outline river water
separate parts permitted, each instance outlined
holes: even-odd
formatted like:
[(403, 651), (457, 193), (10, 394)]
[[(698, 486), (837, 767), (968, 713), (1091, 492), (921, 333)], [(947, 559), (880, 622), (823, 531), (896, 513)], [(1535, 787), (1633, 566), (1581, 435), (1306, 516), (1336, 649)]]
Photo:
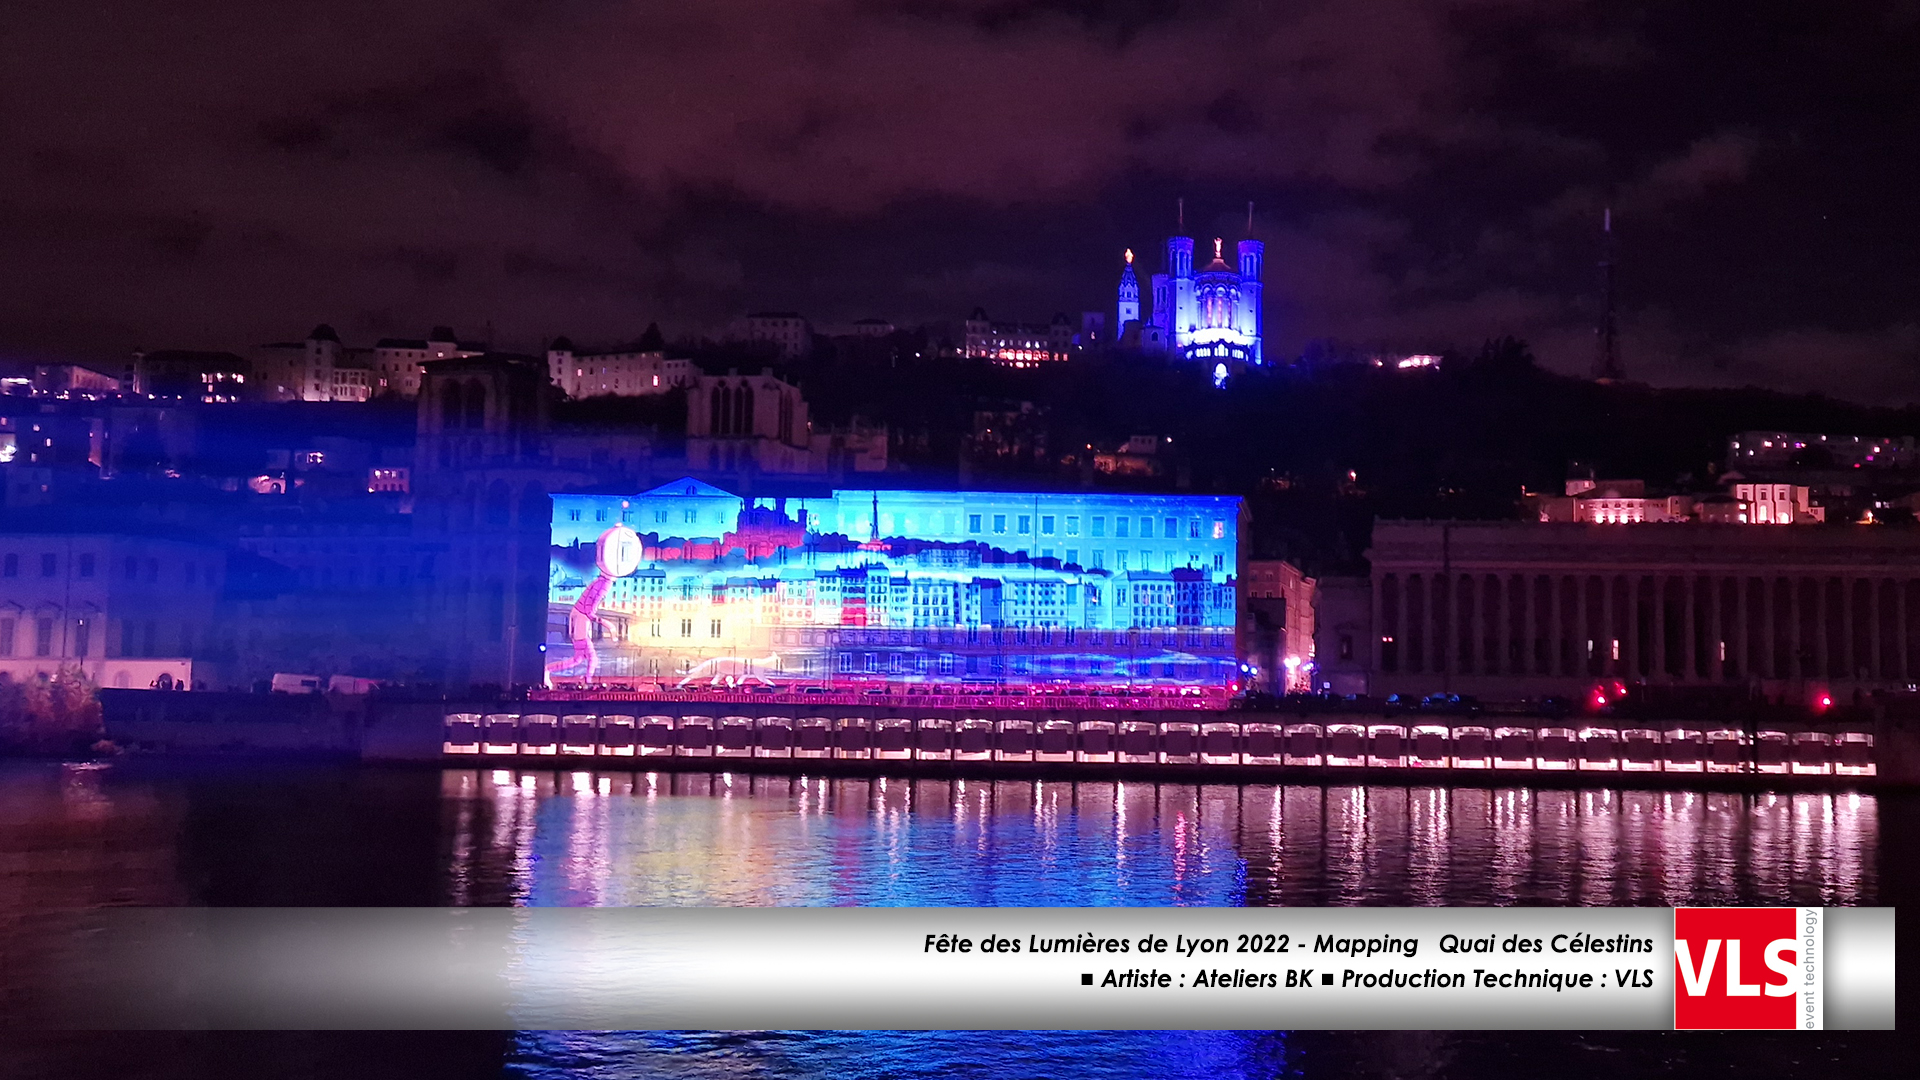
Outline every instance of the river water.
[[(0, 955), (22, 948), (19, 913), (101, 905), (1653, 905), (1778, 902), (1828, 905), (1920, 903), (1920, 801), (1911, 796), (1823, 793), (1749, 794), (1468, 788), (948, 781), (536, 770), (397, 770), (140, 761), (100, 766), (0, 762)], [(1897, 1033), (1803, 1035), (1370, 1033), (128, 1033), (104, 1037), (0, 1031), (0, 1075), (153, 1077), (474, 1076), (634, 1078), (1207, 1077), (1803, 1076), (1911, 1076), (1919, 1066)], [(0, 1004), (30, 993), (0, 970)]]

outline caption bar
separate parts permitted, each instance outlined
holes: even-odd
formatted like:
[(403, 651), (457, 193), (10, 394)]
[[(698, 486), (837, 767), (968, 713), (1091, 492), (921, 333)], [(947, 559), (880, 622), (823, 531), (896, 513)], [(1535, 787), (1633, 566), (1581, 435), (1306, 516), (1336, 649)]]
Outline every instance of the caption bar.
[(1892, 908), (1592, 908), (598, 909), (122, 909), (91, 912), (51, 931), (62, 947), (48, 951), (43, 1022), (69, 1027), (659, 1029), (1891, 1029), (1894, 1015), (1894, 921)]

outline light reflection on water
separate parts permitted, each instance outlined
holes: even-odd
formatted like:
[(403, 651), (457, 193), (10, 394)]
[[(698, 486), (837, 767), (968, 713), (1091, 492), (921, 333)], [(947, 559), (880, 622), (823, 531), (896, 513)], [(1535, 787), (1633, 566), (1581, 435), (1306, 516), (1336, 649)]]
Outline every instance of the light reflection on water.
[(1270, 905), (1653, 905), (1776, 902), (1847, 905), (1872, 901), (1877, 892), (1877, 803), (1872, 796), (1844, 793), (1763, 794), (1369, 787), (1223, 786), (795, 778), (719, 774), (611, 774), (455, 770), (442, 775), (450, 815), (449, 892), (452, 903), (615, 906)]
[[(1653, 905), (1778, 902), (1839, 905), (1878, 902), (1879, 803), (1869, 795), (1814, 793), (1766, 794), (1401, 787), (1220, 786), (747, 777), (743, 774), (619, 774), (450, 771), (442, 779), (455, 824), (449, 867), (454, 902), (548, 905)], [(1862, 1055), (1852, 1044), (1787, 1048), (1758, 1041), (1674, 1044), (1669, 1036), (1630, 1033), (1596, 1038), (1463, 1033), (1098, 1032), (913, 1032), (531, 1033), (517, 1035), (512, 1068), (525, 1077), (718, 1078), (1175, 1077), (1209, 1080), (1283, 1076), (1502, 1077), (1529, 1045), (1567, 1076), (1645, 1075), (1684, 1063), (1817, 1076)]]
[[(1353, 787), (948, 782), (505, 770), (412, 771), (126, 761), (101, 769), (0, 761), (0, 912), (132, 904), (296, 905), (541, 904), (1077, 905), (1879, 903), (1910, 903), (1920, 812), (1913, 796)], [(932, 1077), (1188, 1077), (1211, 1080), (1275, 1076), (1437, 1078), (1684, 1076), (1911, 1076), (1911, 1051), (1899, 1032), (1806, 1036), (1516, 1033), (752, 1032), (746, 1033), (518, 1033), (511, 1044), (459, 1043), (525, 1077), (853, 1080)], [(353, 1065), (277, 1075), (393, 1075), (395, 1047), (383, 1041), (237, 1042), (219, 1035), (85, 1035), (11, 1072), (8, 1041), (0, 1038), (0, 1074), (196, 1078), (269, 1045), (291, 1060), (324, 1044)], [(0, 955), (31, 958), (34, 946), (0, 922)], [(0, 970), (0, 995), (32, 992)]]

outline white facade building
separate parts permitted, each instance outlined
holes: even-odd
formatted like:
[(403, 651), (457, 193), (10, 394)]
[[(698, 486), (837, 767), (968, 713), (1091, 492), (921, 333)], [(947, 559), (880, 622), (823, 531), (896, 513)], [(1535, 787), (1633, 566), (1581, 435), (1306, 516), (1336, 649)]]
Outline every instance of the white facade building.
[(418, 397), (424, 363), (435, 360), (480, 355), (486, 351), (485, 345), (474, 343), (460, 344), (449, 327), (434, 327), (425, 339), (380, 339), (372, 350), (373, 389), (375, 393), (392, 394), (407, 398)]
[(262, 347), (257, 367), (263, 395), (270, 400), (335, 401), (364, 402), (375, 396), (390, 395), (411, 398), (418, 396), (423, 364), (432, 360), (479, 355), (486, 350), (484, 345), (458, 342), (450, 328), (437, 326), (423, 339), (381, 338), (371, 349), (346, 347), (330, 325), (318, 325), (305, 341), (273, 343)]
[(812, 345), (812, 329), (805, 317), (793, 312), (763, 312), (747, 315), (736, 328), (735, 336), (744, 341), (772, 343), (781, 359), (792, 359), (808, 354)]
[(209, 645), (226, 568), (225, 552), (209, 544), (129, 533), (8, 531), (0, 534), (0, 670), (17, 679), (53, 674), (60, 668), (79, 667), (101, 687), (146, 688), (164, 671), (176, 682), (192, 678), (192, 656)]
[(645, 396), (665, 393), (689, 385), (694, 377), (694, 368), (690, 360), (667, 358), (663, 351), (632, 346), (600, 350), (577, 350), (568, 338), (560, 337), (551, 344), (546, 354), (550, 380), (571, 398), (581, 398), (606, 395), (625, 396)]
[(1036, 367), (1043, 363), (1067, 360), (1071, 354), (1074, 330), (1064, 314), (1057, 314), (1049, 325), (993, 323), (982, 308), (976, 308), (964, 324), (964, 355), (971, 359), (984, 359), (1003, 366), (1022, 368)]

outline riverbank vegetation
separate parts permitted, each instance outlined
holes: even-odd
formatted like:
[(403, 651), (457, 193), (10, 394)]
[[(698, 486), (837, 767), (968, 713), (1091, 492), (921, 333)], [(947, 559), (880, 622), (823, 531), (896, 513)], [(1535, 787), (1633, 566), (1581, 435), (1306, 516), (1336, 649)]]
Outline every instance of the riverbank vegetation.
[(95, 683), (79, 668), (66, 668), (49, 677), (36, 675), (19, 680), (0, 672), (0, 753), (71, 755), (98, 753), (105, 747), (102, 714)]

